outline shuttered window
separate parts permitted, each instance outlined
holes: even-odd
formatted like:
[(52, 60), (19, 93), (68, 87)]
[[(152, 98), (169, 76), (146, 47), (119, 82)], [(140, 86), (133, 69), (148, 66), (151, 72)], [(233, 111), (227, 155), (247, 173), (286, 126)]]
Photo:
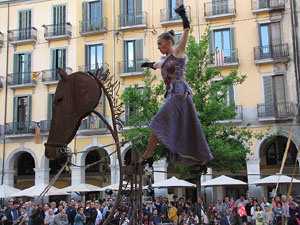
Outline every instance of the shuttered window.
[(103, 2), (102, 1), (98, 1), (88, 2), (86, 1), (82, 3), (82, 31), (85, 32), (94, 30), (101, 29), (103, 28), (102, 17), (103, 17), (102, 12), (102, 6)]
[(142, 24), (144, 20), (142, 12), (143, 0), (120, 0), (120, 17), (121, 15), (120, 24), (122, 26), (130, 26), (140, 24)]
[(216, 15), (229, 13), (229, 0), (212, 0), (212, 11), (213, 15)]
[(280, 45), (282, 44), (281, 35), (281, 29), (280, 22), (275, 22), (273, 23), (265, 24), (261, 24), (259, 27), (260, 41), (261, 51), (260, 53), (262, 58), (269, 58), (274, 57), (282, 51), (282, 49)]
[(19, 28), (18, 39), (21, 40), (25, 40), (31, 38), (31, 24), (32, 20), (31, 15), (31, 10), (23, 10), (19, 12)]
[(14, 84), (23, 84), (28, 83), (31, 79), (31, 53), (24, 53), (22, 54), (14, 54), (13, 71), (13, 80)]
[(124, 71), (125, 73), (130, 72), (137, 72), (141, 71), (140, 64), (144, 61), (143, 56), (143, 51), (144, 53), (143, 47), (144, 49), (143, 43), (143, 39), (135, 39), (137, 40), (124, 41)]
[(65, 34), (67, 30), (66, 25), (66, 5), (57, 5), (53, 7), (53, 35), (63, 35)]
[(167, 0), (167, 20), (170, 20), (179, 19), (179, 17), (177, 13), (175, 11), (176, 5), (176, 1), (181, 2), (179, 3), (183, 3), (183, 0)]
[(31, 95), (27, 95), (29, 96), (15, 96), (14, 99), (14, 106), (13, 115), (14, 129), (17, 130), (23, 130), (26, 126), (25, 124), (31, 121), (31, 114), (32, 108), (31, 110), (32, 104)]
[(103, 55), (104, 54), (103, 49), (103, 45), (101, 44), (97, 44), (99, 45), (86, 45), (85, 48), (86, 56), (85, 58), (86, 70), (94, 71), (96, 68), (101, 69), (101, 67), (103, 67), (104, 60)]

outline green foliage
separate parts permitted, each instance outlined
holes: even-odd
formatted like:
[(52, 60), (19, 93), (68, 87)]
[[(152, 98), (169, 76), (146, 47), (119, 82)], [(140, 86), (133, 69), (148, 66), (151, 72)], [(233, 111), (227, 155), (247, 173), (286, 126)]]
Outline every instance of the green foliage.
[[(225, 124), (219, 121), (231, 121), (237, 114), (237, 107), (229, 94), (233, 85), (241, 84), (246, 80), (246, 75), (239, 75), (236, 67), (226, 76), (222, 76), (222, 70), (209, 66), (208, 62), (212, 56), (208, 52), (210, 36), (210, 31), (208, 30), (202, 37), (200, 43), (196, 43), (194, 36), (189, 36), (186, 53), (189, 59), (186, 70), (186, 80), (193, 91), (193, 100), (206, 138), (214, 159), (208, 163), (208, 166), (215, 168), (228, 168), (233, 172), (245, 165), (246, 157), (249, 152), (249, 147), (253, 138), (261, 138), (262, 134), (253, 132), (249, 128), (250, 124), (238, 127), (231, 122)], [(142, 133), (147, 137), (136, 142), (135, 146), (142, 154), (146, 149), (150, 132), (147, 126), (151, 120), (163, 103), (162, 95), (164, 90), (163, 81), (157, 85), (152, 84), (157, 78), (150, 74), (148, 69), (145, 73), (144, 85), (145, 84), (143, 91), (139, 91), (137, 85), (126, 89), (121, 97), (127, 109), (131, 108), (131, 112), (125, 123), (132, 128), (124, 130), (122, 134), (127, 138), (131, 138)], [(156, 150), (154, 157), (160, 159), (169, 155), (169, 151), (161, 143)], [(174, 167), (182, 173), (193, 170), (193, 168), (182, 168), (176, 166)], [(213, 82), (216, 78), (219, 82)]]

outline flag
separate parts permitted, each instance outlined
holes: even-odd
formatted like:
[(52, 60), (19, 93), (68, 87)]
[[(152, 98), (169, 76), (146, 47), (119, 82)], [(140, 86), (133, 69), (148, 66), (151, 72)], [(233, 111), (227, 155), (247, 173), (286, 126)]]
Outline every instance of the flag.
[(39, 122), (37, 122), (35, 128), (35, 136), (34, 140), (36, 144), (43, 142), (42, 141), (42, 139), (40, 133), (40, 129), (41, 123)]
[(32, 72), (32, 80), (34, 80), (39, 76), (41, 72)]
[(224, 53), (223, 49), (219, 50), (215, 50), (214, 59), (214, 65), (217, 67), (223, 66), (224, 64)]

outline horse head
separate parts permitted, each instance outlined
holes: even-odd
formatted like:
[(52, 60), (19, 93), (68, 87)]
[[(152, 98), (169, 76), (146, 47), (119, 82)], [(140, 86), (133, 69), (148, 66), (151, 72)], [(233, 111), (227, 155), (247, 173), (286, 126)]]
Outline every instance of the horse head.
[(53, 110), (49, 134), (47, 142), (45, 145), (45, 156), (52, 160), (62, 157), (63, 153), (59, 149), (67, 146), (71, 142), (79, 128), (82, 119), (91, 113), (91, 111), (98, 105), (102, 92), (96, 80), (85, 73), (81, 72), (76, 72), (69, 75), (62, 69), (57, 69), (61, 79), (58, 83), (53, 102)]

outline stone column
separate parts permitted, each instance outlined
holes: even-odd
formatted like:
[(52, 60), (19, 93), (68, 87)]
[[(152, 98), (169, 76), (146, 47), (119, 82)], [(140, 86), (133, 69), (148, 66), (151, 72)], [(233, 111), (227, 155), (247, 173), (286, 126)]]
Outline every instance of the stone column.
[(247, 168), (248, 180), (249, 196), (256, 197), (259, 199), (261, 199), (262, 194), (261, 192), (261, 188), (251, 184), (253, 182), (259, 179), (260, 179), (260, 159), (258, 158), (250, 158), (247, 162)]
[(85, 168), (80, 167), (76, 167), (72, 166), (70, 168), (72, 172), (71, 173), (71, 185), (73, 185), (81, 183), (85, 183)]
[[(214, 191), (215, 190), (211, 187), (204, 187), (206, 188), (202, 188), (201, 192), (203, 193), (201, 194), (203, 199), (206, 203), (208, 203), (212, 201), (213, 201)], [(208, 168), (207, 173), (206, 175), (202, 175), (201, 178), (201, 183), (205, 183), (204, 182), (212, 179), (212, 168)]]
[(10, 186), (14, 187), (14, 176), (15, 170), (4, 170), (4, 179), (3, 183)]
[(49, 184), (49, 175), (50, 169), (38, 169), (34, 168), (35, 174), (35, 185), (42, 183)]
[[(168, 164), (165, 159), (154, 163), (153, 165), (154, 173), (154, 183), (168, 179), (167, 178), (167, 170)], [(168, 193), (167, 189), (159, 189), (155, 188), (154, 191), (155, 198), (156, 197), (160, 196), (167, 197), (168, 197)], [(157, 171), (159, 172), (156, 172)]]

